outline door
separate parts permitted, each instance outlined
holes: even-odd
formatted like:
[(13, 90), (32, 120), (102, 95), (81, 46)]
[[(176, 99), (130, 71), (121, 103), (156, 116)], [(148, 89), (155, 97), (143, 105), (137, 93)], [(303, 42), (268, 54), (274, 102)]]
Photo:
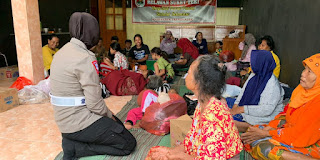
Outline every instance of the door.
[(100, 35), (102, 38), (107, 51), (111, 42), (111, 38), (112, 36), (116, 36), (119, 38), (119, 42), (122, 48), (126, 47), (125, 46), (125, 41), (127, 37), (126, 32), (126, 0), (99, 0), (99, 13), (100, 31)]

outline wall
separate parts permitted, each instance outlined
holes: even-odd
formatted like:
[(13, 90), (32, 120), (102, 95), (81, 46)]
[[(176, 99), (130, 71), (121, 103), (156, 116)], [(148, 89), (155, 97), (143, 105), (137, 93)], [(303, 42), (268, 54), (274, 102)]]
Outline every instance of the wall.
[[(126, 13), (127, 33), (127, 39), (129, 39), (133, 40), (134, 35), (138, 33), (142, 35), (144, 42), (144, 43), (148, 45), (150, 49), (154, 47), (159, 47), (160, 43), (160, 39), (159, 38), (165, 31), (165, 25), (157, 25), (137, 24), (133, 24), (132, 21), (132, 10), (131, 8), (127, 8)], [(239, 19), (239, 8), (217, 8), (216, 15), (216, 25), (238, 25)]]
[[(40, 20), (42, 25), (42, 28), (49, 28), (49, 30), (51, 30), (55, 29), (57, 32), (58, 28), (62, 28), (62, 32), (69, 32), (69, 19), (71, 15), (75, 12), (89, 12), (90, 10), (90, 1), (88, 0), (53, 0), (55, 1), (49, 0), (40, 0), (39, 3)], [(60, 48), (65, 44), (70, 41), (70, 35), (68, 34), (62, 34), (58, 35), (58, 36), (60, 40), (60, 45), (57, 47)], [(47, 38), (49, 37), (47, 36), (42, 36), (42, 46), (46, 45), (48, 42)]]
[[(0, 3), (0, 18), (1, 22), (0, 29), (0, 52), (6, 55), (9, 65), (12, 65), (17, 64), (17, 60), (15, 47), (14, 42), (14, 36), (9, 36), (11, 35), (9, 34), (14, 32), (13, 26), (13, 22), (11, 6), (11, 1), (9, 0), (1, 0)], [(0, 67), (4, 67), (6, 65), (3, 56), (0, 56)]]
[[(48, 0), (39, 0), (40, 19), (42, 23), (42, 27), (57, 28), (62, 28), (62, 31), (68, 31), (68, 24), (69, 18), (72, 13), (76, 11), (80, 11), (82, 12), (90, 10), (89, 0), (67, 0), (69, 1), (61, 0), (50, 1)], [(10, 65), (17, 64), (16, 54), (14, 42), (14, 36), (9, 36), (10, 33), (13, 33), (13, 27), (11, 7), (11, 0), (0, 0), (0, 18), (2, 22), (7, 22), (0, 25), (0, 51), (7, 55), (8, 60)], [(150, 48), (157, 46), (159, 46), (159, 36), (165, 32), (165, 25), (154, 25), (132, 24), (131, 20), (132, 18), (132, 13), (131, 8), (127, 8), (126, 12), (127, 16), (126, 18), (127, 24), (127, 38), (132, 40), (134, 35), (138, 33), (142, 34), (144, 41), (148, 44)], [(238, 25), (239, 13), (239, 8), (217, 8), (216, 25)], [(59, 38), (64, 42), (68, 41), (69, 36), (64, 37)], [(4, 65), (4, 60), (0, 55), (0, 67)], [(46, 44), (46, 40), (43, 36), (43, 45)], [(59, 47), (60, 47), (64, 44), (62, 42)]]
[(85, 11), (89, 12), (90, 8), (89, 7), (89, 0), (39, 0), (39, 4), (40, 20), (42, 24), (42, 28), (47, 27), (50, 29), (56, 28), (62, 28), (62, 31), (67, 32), (68, 32), (68, 25), (69, 19), (72, 13), (77, 12), (85, 12)]
[[(62, 28), (62, 31), (68, 32), (68, 23), (70, 15), (74, 12), (77, 11), (85, 12), (90, 10), (89, 5), (89, 0), (53, 0), (55, 1), (49, 0), (39, 0), (40, 19), (43, 27), (56, 28)], [(1, 22), (0, 29), (0, 52), (6, 55), (9, 65), (13, 65), (17, 64), (16, 46), (15, 45), (13, 22), (11, 6), (11, 0), (0, 0), (0, 18)], [(61, 41), (60, 47), (70, 39), (70, 35), (65, 35), (67, 36), (60, 37)], [(6, 66), (5, 65), (3, 56), (0, 56), (0, 67)], [(46, 37), (42, 37), (44, 46), (47, 42)]]
[(302, 60), (320, 51), (319, 38), (320, 14), (320, 0), (311, 0), (307, 1), (297, 0), (244, 0), (243, 5), (244, 10), (240, 12), (241, 17), (240, 24), (247, 25), (248, 32), (253, 33), (256, 37), (260, 37), (264, 35), (271, 35), (274, 39), (276, 46), (275, 52), (279, 57), (281, 61), (281, 66), (280, 81), (289, 84), (292, 88), (299, 84), (300, 76), (303, 69)]

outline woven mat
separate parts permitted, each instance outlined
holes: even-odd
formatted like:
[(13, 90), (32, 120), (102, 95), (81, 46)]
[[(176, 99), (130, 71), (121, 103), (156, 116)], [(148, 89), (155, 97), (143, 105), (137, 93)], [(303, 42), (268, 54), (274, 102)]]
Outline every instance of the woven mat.
[[(136, 139), (137, 143), (137, 146), (134, 152), (127, 156), (117, 156), (101, 155), (86, 157), (80, 158), (80, 160), (136, 160), (145, 159), (146, 156), (151, 147), (158, 145), (161, 140), (163, 136), (158, 136), (151, 134), (144, 130), (139, 128), (139, 129), (134, 128), (130, 130), (130, 131)], [(126, 118), (127, 114), (130, 109), (138, 107), (137, 103), (136, 102), (137, 96), (133, 96), (133, 97), (122, 109), (116, 116), (123, 122)], [(62, 160), (63, 155), (63, 151), (56, 156), (55, 160)]]
[(182, 78), (182, 76), (175, 76), (173, 83), (172, 85), (171, 83), (171, 88), (176, 90), (180, 96), (182, 96), (186, 93), (191, 93), (193, 92), (188, 89), (187, 88), (185, 84), (185, 79)]

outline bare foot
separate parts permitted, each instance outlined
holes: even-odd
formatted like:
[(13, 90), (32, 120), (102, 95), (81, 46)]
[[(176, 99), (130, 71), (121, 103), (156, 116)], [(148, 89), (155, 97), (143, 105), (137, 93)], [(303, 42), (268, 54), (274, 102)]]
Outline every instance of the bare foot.
[(140, 121), (139, 121), (131, 128), (140, 128), (140, 124), (139, 126)]
[(130, 130), (133, 126), (130, 124), (132, 123), (126, 122), (124, 125), (127, 130)]

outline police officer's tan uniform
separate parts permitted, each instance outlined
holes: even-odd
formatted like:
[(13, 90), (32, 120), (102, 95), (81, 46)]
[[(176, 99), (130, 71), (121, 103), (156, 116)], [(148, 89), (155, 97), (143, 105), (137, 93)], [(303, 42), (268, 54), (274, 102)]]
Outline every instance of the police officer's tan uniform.
[(97, 21), (91, 14), (76, 12), (71, 15), (69, 22), (69, 31), (72, 38), (70, 42), (63, 46), (56, 54), (51, 66), (51, 103), (54, 107), (55, 120), (62, 134), (62, 146), (64, 154), (63, 159), (66, 160), (87, 156), (98, 155), (128, 155), (133, 151), (136, 145), (135, 139), (131, 133), (125, 129), (123, 124), (120, 120), (113, 116), (112, 112), (106, 106), (102, 98), (101, 89), (99, 82), (99, 71), (97, 61), (94, 54), (88, 50), (98, 42), (99, 36), (99, 25)]
[(112, 117), (112, 112), (107, 107), (101, 96), (96, 96), (101, 94), (101, 89), (99, 83), (99, 76), (95, 68), (96, 57), (91, 51), (87, 50), (85, 44), (78, 39), (72, 38), (70, 42), (63, 47), (60, 51), (56, 53), (55, 57), (51, 65), (51, 74), (50, 78), (51, 88), (51, 93), (53, 96), (64, 97), (79, 97), (84, 96), (86, 105), (74, 107), (54, 106), (55, 119), (59, 128), (62, 133), (72, 133), (84, 129), (103, 116)]

